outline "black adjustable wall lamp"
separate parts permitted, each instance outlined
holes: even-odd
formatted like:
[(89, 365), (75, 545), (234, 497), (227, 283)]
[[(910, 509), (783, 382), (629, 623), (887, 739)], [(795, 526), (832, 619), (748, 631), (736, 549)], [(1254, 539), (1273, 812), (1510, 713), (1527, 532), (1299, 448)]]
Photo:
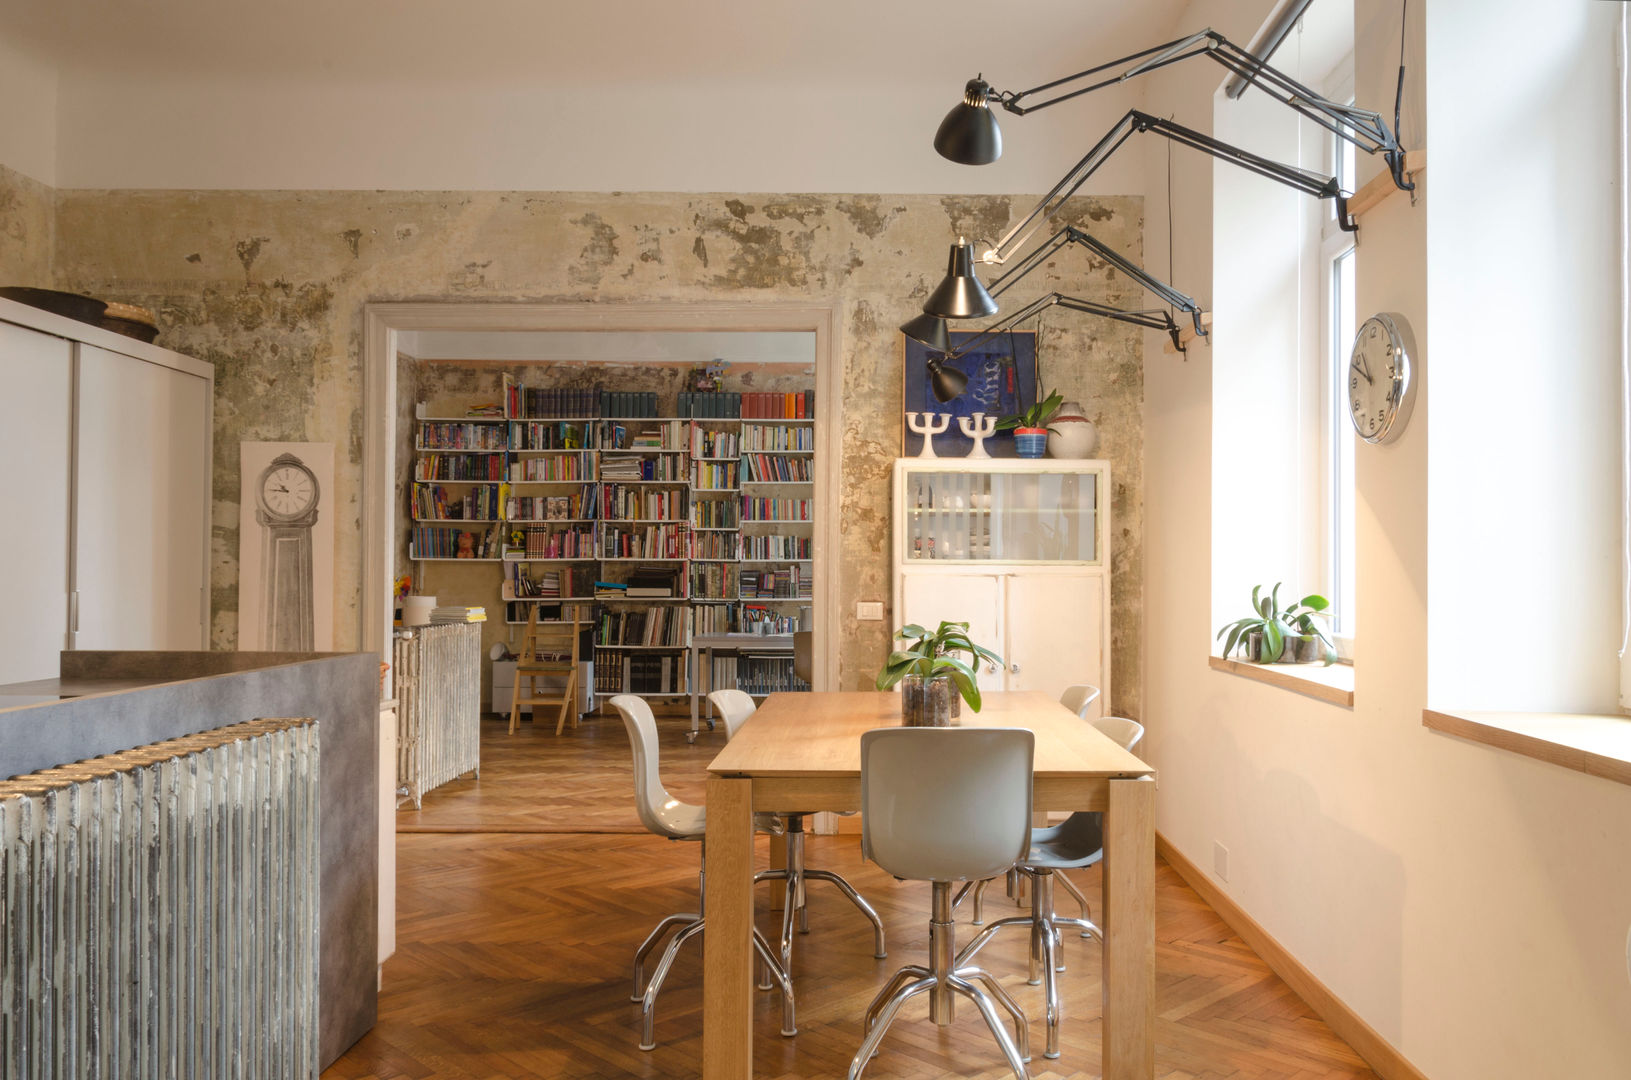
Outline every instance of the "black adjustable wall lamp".
[[(1209, 29), (1019, 92), (996, 91), (979, 76), (967, 83), (963, 102), (948, 113), (935, 137), (935, 148), (947, 159), (964, 164), (986, 164), (1000, 157), (1002, 136), (988, 105), (993, 97), (1005, 110), (1021, 116), (1196, 56), (1207, 56), (1231, 72), (1235, 82), (1254, 86), (1368, 154), (1382, 154), (1399, 190), (1413, 190), (1414, 185), (1404, 174), (1404, 152), (1397, 139), (1403, 82), (1402, 64), (1392, 130), (1377, 112), (1331, 101)], [(1032, 103), (1031, 98), (1052, 93)], [(1116, 74), (1105, 73), (1125, 67)]]

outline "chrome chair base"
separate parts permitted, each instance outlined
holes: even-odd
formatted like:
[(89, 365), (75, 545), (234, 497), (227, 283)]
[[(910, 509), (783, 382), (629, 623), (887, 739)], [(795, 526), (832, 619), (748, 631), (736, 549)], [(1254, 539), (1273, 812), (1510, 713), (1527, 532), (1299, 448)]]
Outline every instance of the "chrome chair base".
[[(805, 835), (802, 815), (788, 815), (785, 835), (787, 868), (762, 871), (755, 875), (755, 882), (777, 880), (785, 882), (780, 945), (781, 967), (790, 972), (795, 920), (800, 934), (809, 932), (806, 887), (808, 881), (822, 881), (834, 885), (872, 924), (875, 942), (875, 958), (881, 959), (887, 956), (884, 930), (879, 915), (846, 879), (831, 871), (806, 868), (804, 854)], [(760, 989), (770, 989), (765, 970), (761, 968)]]
[[(963, 964), (961, 954), (954, 957), (955, 927), (949, 882), (934, 882), (930, 942), (931, 966), (909, 965), (898, 970), (877, 994), (865, 1013), (863, 1041), (848, 1070), (848, 1080), (859, 1080), (904, 1003), (924, 993), (930, 993), (931, 1016), (940, 1027), (953, 1023), (955, 997), (964, 996), (976, 1005), (1018, 1080), (1029, 1080), (1024, 1063), (1030, 1060), (1027, 1020), (1022, 1009), (992, 975), (978, 967)], [(1013, 1021), (1014, 1033), (1011, 1037), (997, 1011), (999, 1005)]]
[[(634, 986), (631, 1001), (641, 1003), (642, 1021), (640, 1051), (655, 1050), (654, 1025), (656, 1001), (665, 980), (682, 946), (705, 930), (705, 915), (700, 912), (669, 915), (659, 922), (636, 951), (633, 967)], [(791, 1037), (797, 1034), (794, 990), (786, 968), (776, 959), (763, 935), (755, 928), (753, 932), (754, 950), (758, 957), (762, 979), (772, 980), (781, 989), (783, 1000), (781, 1036)], [(675, 930), (653, 971), (649, 982), (645, 982), (644, 967), (646, 958), (670, 930)], [(699, 873), (699, 902), (705, 895), (705, 870)]]
[[(1024, 868), (1023, 872), (1033, 880), (1033, 908), (1031, 914), (1000, 919), (984, 927), (957, 956), (956, 963), (961, 965), (972, 959), (999, 930), (1009, 926), (1026, 926), (1031, 933), (1028, 984), (1033, 985), (1043, 984), (1047, 1028), (1045, 1059), (1059, 1058), (1058, 1035), (1061, 1006), (1057, 974), (1065, 970), (1061, 946), (1061, 926), (1078, 927), (1083, 938), (1096, 937), (1103, 943), (1103, 933), (1087, 916), (1089, 910), (1086, 900), (1066, 876), (1045, 868)], [(1058, 879), (1080, 901), (1084, 914), (1082, 918), (1063, 917), (1054, 913), (1053, 884)]]

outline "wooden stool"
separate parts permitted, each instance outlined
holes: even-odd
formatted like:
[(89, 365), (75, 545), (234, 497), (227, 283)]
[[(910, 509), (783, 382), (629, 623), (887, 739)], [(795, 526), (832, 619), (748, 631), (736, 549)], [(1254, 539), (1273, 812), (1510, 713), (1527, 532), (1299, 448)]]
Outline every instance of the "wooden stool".
[[(521, 705), (559, 705), (556, 734), (561, 734), (570, 711), (574, 727), (578, 726), (576, 703), (578, 687), (579, 635), (583, 624), (575, 621), (540, 622), (538, 616), (539, 606), (533, 604), (517, 661), (515, 690), (510, 717), (509, 734), (517, 733)], [(540, 677), (562, 679), (565, 688), (539, 690), (536, 681)]]

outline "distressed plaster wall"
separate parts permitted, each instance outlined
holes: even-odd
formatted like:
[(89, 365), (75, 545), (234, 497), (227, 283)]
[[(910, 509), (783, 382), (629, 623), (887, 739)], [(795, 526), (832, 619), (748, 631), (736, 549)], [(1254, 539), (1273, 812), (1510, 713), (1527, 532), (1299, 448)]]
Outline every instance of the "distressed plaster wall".
[[(625, 303), (645, 301), (820, 301), (840, 304), (844, 376), (841, 588), (838, 620), (842, 687), (866, 686), (886, 648), (890, 623), (854, 622), (856, 600), (889, 598), (889, 469), (900, 448), (901, 320), (913, 313), (943, 272), (946, 244), (958, 234), (994, 238), (1035, 200), (1017, 196), (138, 191), (63, 190), (56, 193), (56, 285), (154, 308), (163, 330), (160, 343), (214, 363), (217, 381), (212, 643), (226, 649), (236, 643), (238, 447), (240, 440), (335, 440), (340, 521), (334, 606), (338, 648), (357, 646), (360, 596), (361, 308), (368, 301), (472, 300)], [(1142, 341), (1138, 330), (1057, 310), (1042, 320), (1040, 344), (1045, 381), (1080, 399), (1101, 428), (1101, 451), (1115, 467), (1113, 567), (1114, 711), (1138, 716), (1141, 576)], [(1010, 305), (1054, 288), (1118, 306), (1144, 307), (1147, 299), (1126, 279), (1078, 251), (1067, 251), (1017, 289)], [(1142, 259), (1142, 199), (1120, 196), (1078, 199), (1061, 214), (1136, 260)]]
[(54, 192), (52, 188), (19, 172), (0, 165), (0, 284), (51, 287), (54, 220)]

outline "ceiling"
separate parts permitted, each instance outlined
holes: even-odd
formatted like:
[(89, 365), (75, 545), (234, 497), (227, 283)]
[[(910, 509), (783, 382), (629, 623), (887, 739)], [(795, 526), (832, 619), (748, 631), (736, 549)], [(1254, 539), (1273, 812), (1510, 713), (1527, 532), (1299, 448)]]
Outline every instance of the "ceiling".
[(979, 68), (998, 86), (1019, 88), (1150, 42), (1168, 32), (1184, 4), (1178, 0), (1019, 0), (999, 5), (987, 0), (827, 0), (815, 5), (775, 0), (601, 0), (595, 3), (564, 3), (557, 0), (0, 0), (0, 34), (66, 69), (140, 69), (256, 77), (298, 76), (358, 80), (402, 79), (524, 84), (728, 84), (759, 80), (820, 82), (835, 79), (880, 83), (929, 79), (960, 82)]

